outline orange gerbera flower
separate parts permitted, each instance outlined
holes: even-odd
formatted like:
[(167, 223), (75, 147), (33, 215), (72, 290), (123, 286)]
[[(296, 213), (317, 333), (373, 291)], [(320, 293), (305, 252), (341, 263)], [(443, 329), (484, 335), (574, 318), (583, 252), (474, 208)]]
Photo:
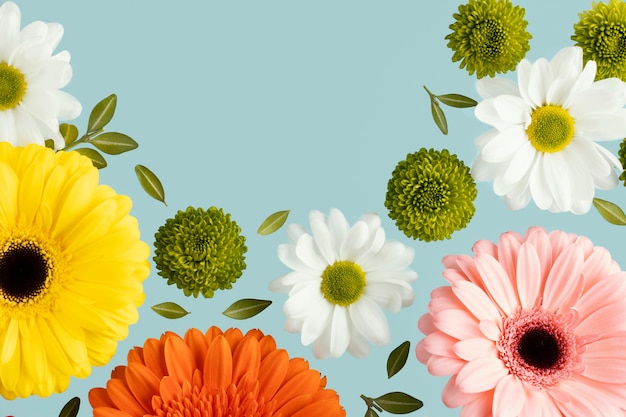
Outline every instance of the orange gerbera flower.
[(115, 368), (105, 388), (94, 388), (89, 393), (89, 400), (93, 408), (94, 417), (185, 417), (189, 416), (210, 417), (218, 416), (229, 417), (316, 417), (322, 415), (329, 417), (344, 417), (346, 413), (339, 403), (339, 395), (333, 390), (325, 389), (326, 379), (317, 371), (309, 368), (308, 362), (301, 358), (290, 358), (285, 350), (277, 349), (274, 339), (258, 330), (251, 330), (244, 336), (238, 328), (232, 328), (222, 332), (218, 327), (212, 327), (204, 334), (196, 328), (189, 329), (183, 338), (172, 332), (165, 332), (159, 340), (149, 338), (142, 347), (136, 347), (128, 353), (128, 365)]

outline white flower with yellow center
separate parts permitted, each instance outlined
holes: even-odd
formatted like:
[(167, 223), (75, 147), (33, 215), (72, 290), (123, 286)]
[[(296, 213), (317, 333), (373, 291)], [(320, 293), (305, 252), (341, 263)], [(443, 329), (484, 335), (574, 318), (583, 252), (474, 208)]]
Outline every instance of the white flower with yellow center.
[(64, 148), (64, 141), (59, 132), (59, 120), (70, 120), (76, 118), (82, 110), (81, 104), (72, 95), (59, 90), (67, 85), (72, 76), (69, 53), (64, 51), (51, 55), (63, 36), (63, 26), (57, 23), (32, 22), (20, 30), (21, 15), (18, 6), (12, 2), (4, 2), (0, 8), (0, 141), (5, 141), (18, 146), (34, 143), (44, 145), (46, 139), (53, 139), (56, 149)]
[(389, 344), (390, 337), (388, 325), (382, 308), (395, 312), (411, 304), (415, 298), (411, 283), (417, 279), (417, 273), (406, 269), (414, 259), (414, 250), (397, 241), (386, 241), (379, 216), (373, 213), (364, 214), (351, 228), (342, 212), (333, 208), (328, 217), (318, 211), (311, 211), (310, 216), (311, 235), (298, 225), (288, 225), (287, 232), (290, 243), (279, 245), (278, 254), (281, 261), (293, 271), (272, 281), (270, 285), (271, 290), (290, 294), (282, 309), (287, 317), (285, 328), (292, 333), (301, 332), (301, 340), (304, 345), (313, 344), (313, 353), (317, 358), (340, 357), (346, 350), (356, 357), (366, 356), (369, 351), (369, 342), (379, 346)]
[(518, 209), (525, 207), (532, 198), (539, 208), (553, 212), (571, 212), (581, 214), (589, 211), (596, 188), (609, 189), (618, 184), (617, 170), (623, 169), (617, 157), (596, 142), (620, 139), (626, 135), (626, 84), (614, 77), (595, 82), (596, 64), (590, 60), (583, 68), (582, 51), (579, 47), (567, 47), (558, 52), (552, 60), (540, 59), (533, 63), (523, 59), (517, 67), (518, 82), (500, 78), (484, 78), (478, 81), (477, 90), (484, 100), (477, 105), (474, 113), (478, 119), (495, 127), (476, 139), (480, 152), (472, 168), (472, 174), (477, 181), (493, 180), (493, 187), (496, 194), (503, 196), (508, 207)]

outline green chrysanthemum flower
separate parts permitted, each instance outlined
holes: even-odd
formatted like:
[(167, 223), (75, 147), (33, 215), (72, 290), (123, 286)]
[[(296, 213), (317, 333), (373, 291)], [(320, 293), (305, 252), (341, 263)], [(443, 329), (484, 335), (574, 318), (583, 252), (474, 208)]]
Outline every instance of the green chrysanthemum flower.
[(437, 151), (433, 149), (427, 150), (423, 148), (417, 152), (407, 155), (406, 159), (397, 164), (388, 183), (385, 205), (389, 211), (390, 218), (395, 221), (397, 226), (406, 236), (426, 241), (449, 239), (454, 231), (463, 229), (471, 219), (475, 211), (473, 202), (477, 195), (477, 189), (469, 168), (453, 154), (451, 155), (448, 150)]
[(591, 9), (578, 14), (580, 19), (574, 26), (574, 34), (571, 38), (583, 51), (583, 58), (585, 63), (590, 60), (595, 61), (597, 65), (596, 80), (607, 78), (616, 77), (626, 81), (626, 4), (621, 0), (612, 0), (607, 4), (594, 2)]
[(623, 139), (620, 145), (620, 148), (618, 152), (619, 160), (622, 166), (623, 170), (623, 171), (619, 177), (619, 179), (623, 181), (624, 182), (624, 186), (626, 186), (626, 138), (624, 139)]
[(476, 72), (477, 77), (481, 78), (488, 75), (493, 77), (497, 73), (503, 73), (514, 69), (530, 48), (529, 41), (532, 37), (526, 30), (527, 22), (524, 18), (525, 9), (519, 6), (513, 6), (509, 0), (471, 0), (466, 4), (458, 6), (459, 13), (454, 13), (455, 22), (448, 27), (453, 31), (444, 38), (449, 41), (447, 46), (454, 51), (452, 62), (461, 61), (460, 68), (465, 68), (472, 75)]
[(178, 211), (174, 218), (167, 219), (164, 225), (160, 227), (155, 235), (155, 254), (154, 259), (159, 275), (167, 279), (168, 284), (175, 284), (188, 296), (192, 294), (196, 298), (200, 292), (206, 298), (213, 297), (215, 290), (232, 288), (232, 284), (240, 277), (246, 266), (244, 253), (248, 250), (245, 244), (245, 237), (241, 235), (241, 228), (221, 209), (211, 207), (207, 209), (188, 207), (186, 211)]

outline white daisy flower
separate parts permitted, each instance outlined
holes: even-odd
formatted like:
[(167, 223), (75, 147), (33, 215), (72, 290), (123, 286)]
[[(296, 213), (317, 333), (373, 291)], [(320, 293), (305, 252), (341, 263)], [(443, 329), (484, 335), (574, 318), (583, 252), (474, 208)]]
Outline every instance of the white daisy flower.
[(382, 308), (395, 312), (411, 304), (415, 296), (411, 285), (417, 278), (417, 273), (406, 269), (414, 259), (414, 250), (397, 241), (386, 241), (379, 216), (373, 213), (364, 214), (351, 228), (342, 212), (333, 208), (328, 217), (318, 211), (311, 211), (310, 216), (311, 235), (298, 225), (289, 225), (287, 229), (289, 243), (280, 245), (277, 252), (280, 260), (293, 271), (272, 281), (269, 286), (272, 291), (288, 293), (289, 297), (282, 308), (287, 317), (285, 328), (292, 333), (300, 332), (303, 345), (313, 344), (313, 352), (316, 358), (339, 357), (347, 350), (356, 357), (365, 357), (369, 351), (369, 342), (382, 346), (389, 343), (390, 337), (388, 325)]
[(64, 51), (51, 55), (63, 36), (63, 26), (57, 23), (32, 22), (20, 30), (21, 15), (18, 6), (12, 2), (4, 2), (0, 8), (0, 141), (5, 141), (19, 147), (32, 143), (44, 145), (46, 139), (54, 139), (55, 148), (64, 148), (64, 141), (59, 132), (59, 120), (70, 120), (76, 118), (82, 110), (81, 104), (72, 95), (59, 90), (67, 85), (72, 76), (69, 53)]
[(533, 63), (523, 59), (517, 67), (518, 82), (500, 78), (484, 78), (478, 81), (477, 90), (484, 100), (477, 105), (474, 113), (478, 119), (495, 127), (476, 139), (480, 153), (472, 168), (472, 174), (477, 181), (492, 181), (495, 194), (503, 196), (508, 207), (518, 209), (525, 207), (532, 198), (540, 209), (561, 212), (586, 213), (591, 206), (595, 188), (608, 189), (617, 186), (618, 178), (615, 169), (622, 170), (619, 159), (596, 142), (623, 138), (626, 134), (626, 84), (617, 78), (609, 78), (594, 82), (596, 71), (596, 63), (590, 60), (583, 68), (582, 51), (580, 47), (567, 47), (558, 52), (552, 60), (540, 59)]

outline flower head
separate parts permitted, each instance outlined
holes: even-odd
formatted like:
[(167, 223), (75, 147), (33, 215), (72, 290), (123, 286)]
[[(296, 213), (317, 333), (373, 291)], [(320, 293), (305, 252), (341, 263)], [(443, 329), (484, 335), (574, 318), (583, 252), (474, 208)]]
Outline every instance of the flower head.
[(328, 218), (317, 210), (310, 213), (311, 236), (299, 225), (289, 225), (287, 230), (290, 243), (279, 245), (278, 252), (279, 259), (293, 271), (271, 282), (270, 289), (274, 291), (290, 293), (283, 309), (287, 317), (285, 328), (291, 332), (301, 332), (301, 340), (304, 345), (313, 344), (313, 353), (317, 358), (339, 357), (347, 350), (353, 355), (359, 357), (367, 355), (369, 348), (368, 341), (380, 346), (388, 343), (390, 337), (387, 322), (381, 307), (396, 312), (413, 302), (414, 294), (411, 285), (417, 278), (417, 273), (405, 269), (413, 262), (414, 250), (396, 241), (386, 241), (379, 217), (373, 213), (366, 214), (351, 227), (342, 213), (336, 209), (332, 209)]
[(525, 9), (519, 6), (513, 6), (509, 0), (471, 0), (466, 4), (458, 6), (459, 12), (454, 14), (455, 22), (448, 27), (453, 31), (444, 38), (449, 41), (447, 46), (454, 51), (452, 62), (461, 61), (460, 68), (466, 68), (470, 75), (476, 73), (477, 77), (481, 78), (488, 75), (493, 77), (497, 73), (503, 73), (514, 69), (517, 64), (525, 55), (530, 48), (529, 41), (532, 36), (526, 31), (527, 23), (524, 19)]
[(72, 96), (60, 90), (68, 84), (72, 76), (69, 53), (64, 51), (51, 55), (63, 36), (63, 26), (57, 23), (32, 22), (20, 31), (20, 10), (16, 4), (9, 1), (0, 5), (0, 106), (0, 140), (9, 142), (15, 145), (26, 145), (32, 143), (44, 145), (46, 139), (53, 139), (57, 149), (64, 148), (64, 141), (59, 131), (59, 120), (70, 120), (76, 118), (82, 110), (80, 103)]
[(247, 249), (240, 227), (221, 209), (214, 207), (207, 209), (188, 207), (186, 211), (178, 211), (174, 218), (167, 219), (165, 224), (159, 228), (155, 236), (155, 254), (154, 259), (159, 275), (167, 279), (169, 285), (174, 284), (187, 295), (197, 297), (199, 293), (208, 298), (213, 297), (215, 290), (232, 288), (232, 284), (240, 277), (246, 266), (244, 255)]
[(618, 155), (620, 163), (622, 168), (622, 172), (619, 177), (620, 180), (624, 181), (624, 186), (626, 186), (626, 139), (623, 139), (621, 143), (620, 144), (620, 148), (618, 152)]
[(560, 231), (548, 233), (543, 228), (533, 227), (523, 236), (511, 232), (502, 234), (497, 245), (486, 241), (477, 241), (473, 247), (474, 257), (463, 255), (446, 256), (443, 260), (445, 269), (443, 276), (451, 285), (437, 288), (432, 292), (428, 312), (419, 319), (418, 327), (426, 336), (416, 347), (417, 357), (433, 375), (452, 375), (442, 393), (443, 403), (449, 407), (463, 407), (462, 416), (492, 417), (506, 415), (523, 417), (544, 416), (622, 416), (626, 394), (626, 296), (626, 273), (622, 271), (606, 249), (593, 246), (589, 239)]
[(345, 417), (346, 413), (341, 406), (336, 392), (326, 388), (326, 380), (318, 371), (311, 369), (306, 361), (300, 358), (290, 358), (285, 350), (277, 349), (274, 339), (258, 330), (252, 330), (244, 335), (239, 329), (229, 329), (223, 332), (218, 327), (211, 327), (205, 334), (194, 328), (187, 331), (183, 338), (172, 332), (167, 332), (158, 339), (148, 339), (142, 347), (136, 347), (128, 353), (128, 365), (115, 368), (105, 388), (94, 388), (88, 393), (94, 416), (113, 416), (138, 417), (151, 416), (166, 417), (193, 416), (202, 417), (225, 416), (267, 417), (314, 416)]
[(38, 145), (14, 148), (10, 143), (0, 142), (0, 342), (3, 363), (0, 367), (0, 394), (7, 399), (32, 395), (46, 396), (66, 389), (71, 376), (83, 378), (90, 374), (91, 365), (105, 365), (115, 353), (117, 341), (127, 337), (129, 325), (137, 320), (137, 308), (144, 300), (142, 282), (149, 274), (149, 246), (139, 239), (139, 229), (136, 219), (130, 216), (131, 201), (128, 197), (117, 195), (110, 187), (98, 184), (98, 172), (89, 159), (75, 152), (57, 152)]
[(615, 77), (626, 81), (626, 4), (621, 0), (610, 0), (608, 4), (594, 2), (591, 9), (579, 14), (579, 20), (574, 26), (574, 35), (570, 38), (575, 41), (577, 46), (582, 48), (584, 62), (595, 61), (597, 65), (596, 80)]
[(388, 183), (385, 205), (389, 211), (389, 217), (396, 222), (397, 227), (408, 237), (427, 241), (449, 239), (454, 231), (463, 229), (471, 219), (475, 211), (474, 203), (477, 193), (476, 186), (469, 169), (456, 155), (450, 154), (448, 150), (437, 151), (433, 149), (427, 150), (423, 148), (417, 152), (407, 155), (406, 159), (397, 164)]
[(523, 60), (518, 67), (518, 83), (505, 79), (484, 79), (478, 81), (477, 88), (484, 100), (478, 104), (475, 110), (476, 118), (494, 127), (477, 139), (480, 152), (472, 168), (473, 177), (479, 181), (492, 180), (495, 193), (504, 197), (507, 205), (514, 210), (525, 207), (532, 198), (540, 209), (561, 212), (586, 213), (591, 205), (595, 188), (608, 189), (616, 186), (618, 177), (614, 169), (622, 169), (617, 157), (596, 142), (626, 137), (626, 84), (615, 77), (594, 82), (596, 65), (592, 60), (582, 67), (582, 50), (578, 47), (563, 48), (551, 61), (540, 59), (533, 63)]

